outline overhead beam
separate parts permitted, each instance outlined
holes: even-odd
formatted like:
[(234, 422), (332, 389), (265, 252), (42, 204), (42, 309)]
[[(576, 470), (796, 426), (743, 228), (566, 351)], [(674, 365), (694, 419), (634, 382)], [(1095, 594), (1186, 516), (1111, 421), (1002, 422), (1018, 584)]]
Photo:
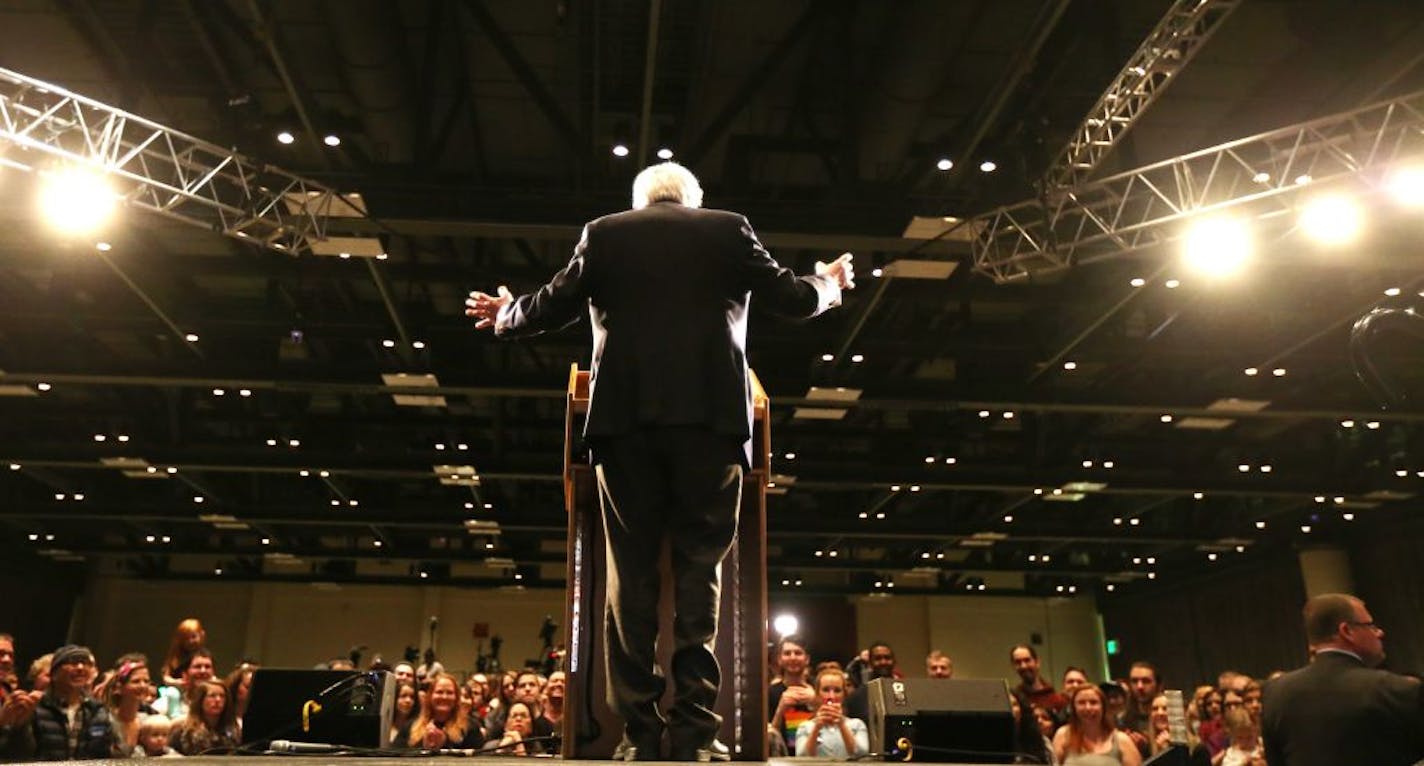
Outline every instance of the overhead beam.
[(1082, 122), (1072, 133), (1072, 138), (1044, 173), (1041, 185), (1050, 190), (1072, 188), (1088, 180), (1108, 155), (1203, 46), (1238, 5), (1241, 0), (1176, 0), (1101, 95)]
[(1180, 224), (1199, 215), (1237, 211), (1263, 221), (1293, 214), (1295, 201), (1301, 194), (1336, 183), (1370, 177), (1403, 159), (1424, 156), (1424, 90), (1364, 107), (1249, 137), (1050, 194), (1045, 200), (1034, 199), (995, 209), (960, 225), (973, 234), (974, 270), (1001, 283), (1027, 280), (1034, 275), (1162, 246), (1185, 235)]
[(484, 33), (499, 55), (524, 87), (564, 141), (566, 146), (575, 157), (581, 159), (588, 153), (588, 140), (578, 130), (532, 67), (506, 34), (481, 0), (466, 0), (459, 5)]

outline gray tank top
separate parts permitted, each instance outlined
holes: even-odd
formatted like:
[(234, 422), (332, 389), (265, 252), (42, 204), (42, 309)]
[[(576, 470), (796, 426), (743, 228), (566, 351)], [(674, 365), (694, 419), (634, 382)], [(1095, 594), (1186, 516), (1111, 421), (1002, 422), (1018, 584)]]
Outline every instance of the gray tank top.
[(1114, 733), (1110, 750), (1106, 753), (1080, 753), (1068, 755), (1062, 766), (1122, 766), (1121, 752), (1116, 735)]

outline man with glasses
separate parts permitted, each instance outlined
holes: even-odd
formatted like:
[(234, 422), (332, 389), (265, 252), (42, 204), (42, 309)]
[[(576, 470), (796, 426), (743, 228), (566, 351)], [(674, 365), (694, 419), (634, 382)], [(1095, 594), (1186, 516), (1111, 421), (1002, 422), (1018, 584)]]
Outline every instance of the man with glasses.
[(1361, 600), (1349, 594), (1325, 594), (1310, 598), (1304, 609), (1304, 625), (1314, 661), (1265, 685), (1262, 724), (1267, 762), (1273, 766), (1335, 766), (1349, 762), (1375, 766), (1409, 766), (1424, 758), (1424, 705), (1420, 681), (1378, 669), (1385, 656), (1382, 641), (1384, 633)]
[(46, 692), (16, 693), (0, 713), (0, 757), (9, 760), (55, 760), (100, 759), (110, 757), (115, 737), (108, 709), (90, 695), (89, 689), (95, 675), (94, 655), (86, 646), (65, 645), (54, 652), (51, 669), (51, 686)]

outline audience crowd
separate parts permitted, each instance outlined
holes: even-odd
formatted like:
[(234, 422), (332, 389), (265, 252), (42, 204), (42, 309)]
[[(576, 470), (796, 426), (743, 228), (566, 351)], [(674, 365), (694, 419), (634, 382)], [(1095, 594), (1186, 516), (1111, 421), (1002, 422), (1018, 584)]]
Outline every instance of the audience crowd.
[[(256, 663), (245, 660), (221, 677), (198, 620), (179, 623), (166, 656), (155, 669), (142, 654), (124, 654), (102, 672), (89, 648), (67, 644), (33, 662), (22, 680), (15, 666), (14, 638), (0, 633), (0, 760), (56, 760), (122, 757), (168, 757), (237, 751)], [(1187, 747), (1192, 763), (1204, 766), (1264, 766), (1261, 682), (1231, 670), (1185, 694), (1185, 730), (1171, 727), (1163, 677), (1150, 661), (1133, 662), (1126, 678), (1096, 684), (1082, 668), (1067, 667), (1057, 686), (1042, 674), (1037, 648), (1025, 643), (1008, 649), (1006, 666), (1020, 681), (1009, 688), (1018, 762), (1091, 766), (1135, 766), (1174, 745)], [(377, 657), (371, 668), (390, 671), (397, 688), (387, 747), (413, 750), (468, 749), (519, 755), (556, 754), (565, 706), (565, 674), (525, 670), (457, 677), (433, 661), (416, 668), (406, 661), (389, 667)], [(878, 678), (905, 678), (888, 643), (876, 642), (847, 662), (813, 660), (801, 638), (789, 635), (776, 643), (772, 656), (768, 730), (773, 755), (847, 759), (869, 754), (869, 682)], [(922, 677), (932, 681), (954, 677), (953, 659), (938, 649), (927, 656)], [(343, 658), (318, 667), (353, 670), (353, 661)]]

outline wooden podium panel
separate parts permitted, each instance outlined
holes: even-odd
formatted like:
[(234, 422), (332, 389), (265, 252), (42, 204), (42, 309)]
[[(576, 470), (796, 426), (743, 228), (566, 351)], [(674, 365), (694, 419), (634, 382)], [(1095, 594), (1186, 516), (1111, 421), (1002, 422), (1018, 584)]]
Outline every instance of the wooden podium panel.
[[(566, 625), (568, 629), (566, 699), (561, 752), (564, 758), (608, 760), (621, 739), (623, 722), (606, 704), (606, 670), (604, 659), (606, 552), (596, 482), (580, 436), (589, 398), (589, 373), (573, 366), (570, 372), (565, 436), (564, 485), (568, 524)], [(767, 616), (766, 539), (766, 485), (770, 476), (770, 441), (767, 396), (753, 374), (754, 420), (752, 465), (744, 480), (736, 541), (723, 563), (721, 602), (715, 654), (722, 671), (722, 684), (715, 710), (724, 719), (718, 738), (731, 749), (734, 760), (764, 761), (767, 756), (767, 709), (766, 626)], [(659, 663), (667, 669), (672, 647), (672, 594), (669, 557), (665, 546), (661, 559), (663, 588), (660, 609)], [(671, 680), (663, 703), (671, 701)]]

